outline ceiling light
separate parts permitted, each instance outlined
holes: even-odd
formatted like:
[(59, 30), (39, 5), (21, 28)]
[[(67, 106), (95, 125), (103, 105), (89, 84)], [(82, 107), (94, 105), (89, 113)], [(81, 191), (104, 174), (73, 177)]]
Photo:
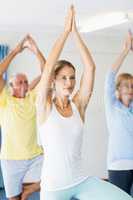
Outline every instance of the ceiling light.
[(129, 18), (128, 19), (128, 14), (127, 14), (123, 12), (115, 12), (111, 13), (103, 14), (101, 15), (97, 15), (86, 20), (80, 22), (80, 31), (83, 32), (89, 32), (98, 30), (110, 27), (124, 23), (128, 22)]

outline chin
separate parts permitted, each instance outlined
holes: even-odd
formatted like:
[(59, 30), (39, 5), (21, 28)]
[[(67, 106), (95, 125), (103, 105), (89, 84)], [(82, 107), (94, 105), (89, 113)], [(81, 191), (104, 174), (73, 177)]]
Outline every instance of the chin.
[(131, 102), (133, 101), (133, 97), (132, 97), (128, 95), (124, 98), (122, 99), (126, 99), (124, 100)]
[(130, 100), (133, 101), (133, 97), (131, 97)]
[(131, 94), (127, 95), (127, 97), (128, 99), (133, 100), (133, 95), (129, 95)]
[(73, 93), (71, 92), (67, 91), (69, 92), (64, 92), (64, 96), (69, 96)]
[(72, 94), (68, 93), (70, 94), (66, 93), (68, 94), (64, 94), (63, 96), (68, 97)]
[(72, 94), (73, 90), (64, 90), (64, 92), (63, 92), (65, 96), (70, 96)]
[(20, 98), (24, 98), (26, 95), (26, 93), (21, 93), (20, 96)]

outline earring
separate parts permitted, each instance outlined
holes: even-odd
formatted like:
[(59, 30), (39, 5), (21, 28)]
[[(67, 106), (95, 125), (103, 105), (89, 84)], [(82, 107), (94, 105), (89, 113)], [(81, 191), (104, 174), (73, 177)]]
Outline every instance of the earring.
[(53, 82), (52, 86), (52, 90), (55, 91), (56, 90), (55, 87), (55, 83)]

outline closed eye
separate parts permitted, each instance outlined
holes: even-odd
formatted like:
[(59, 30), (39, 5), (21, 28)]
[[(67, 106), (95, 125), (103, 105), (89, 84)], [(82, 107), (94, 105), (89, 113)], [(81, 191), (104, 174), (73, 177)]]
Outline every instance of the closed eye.
[(63, 76), (62, 79), (65, 80), (67, 79), (66, 76)]
[(71, 80), (75, 80), (75, 76), (71, 76), (70, 78)]

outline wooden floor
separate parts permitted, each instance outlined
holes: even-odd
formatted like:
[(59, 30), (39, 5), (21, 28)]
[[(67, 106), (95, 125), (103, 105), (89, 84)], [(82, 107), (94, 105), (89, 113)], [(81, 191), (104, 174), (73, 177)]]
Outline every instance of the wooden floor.
[[(39, 193), (35, 193), (27, 200), (40, 200), (39, 195)], [(5, 193), (3, 189), (0, 189), (0, 200), (7, 200), (5, 196)]]

